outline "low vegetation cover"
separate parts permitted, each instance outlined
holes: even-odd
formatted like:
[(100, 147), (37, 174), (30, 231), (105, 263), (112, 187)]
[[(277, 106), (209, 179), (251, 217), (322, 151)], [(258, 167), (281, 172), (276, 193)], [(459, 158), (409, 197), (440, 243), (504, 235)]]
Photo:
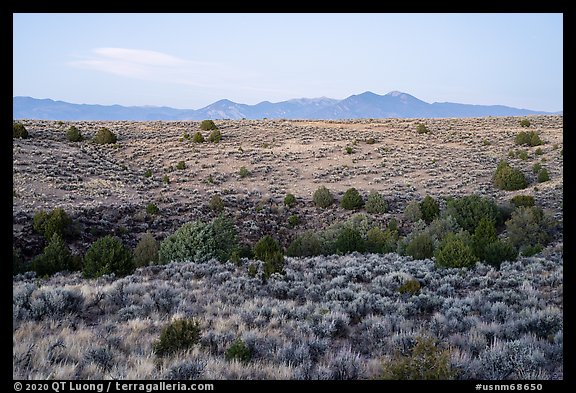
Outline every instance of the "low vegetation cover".
[(364, 202), (362, 197), (358, 191), (354, 188), (349, 188), (345, 193), (340, 203), (341, 207), (348, 210), (358, 210), (364, 206)]
[(226, 262), (237, 245), (237, 233), (233, 223), (227, 218), (222, 215), (208, 223), (199, 221), (195, 221), (183, 224), (180, 228), (161, 242), (159, 250), (159, 259), (160, 263), (165, 264), (174, 261), (184, 261), (205, 262), (213, 258), (222, 262)]
[(29, 137), (29, 134), (27, 130), (23, 124), (18, 122), (14, 122), (13, 125), (13, 138), (18, 138), (25, 139)]
[(52, 275), (58, 272), (65, 271), (72, 271), (79, 270), (80, 266), (79, 267), (78, 259), (73, 256), (69, 248), (58, 233), (54, 233), (46, 247), (44, 248), (43, 253), (33, 259), (31, 268), (40, 277), (48, 275)]
[(113, 144), (117, 142), (117, 136), (107, 128), (102, 126), (96, 134), (94, 138), (94, 142), (101, 145), (106, 144)]
[(206, 131), (215, 130), (219, 129), (218, 128), (214, 122), (213, 120), (203, 120), (200, 124), (200, 129)]
[[(312, 173), (301, 153), (315, 147), (320, 123), (269, 120), (265, 125), (294, 130), (292, 142), (302, 130), (302, 151), (292, 151), (278, 133), (239, 148), (235, 144), (244, 128), (260, 132), (250, 119), (238, 124), (224, 119), (221, 126), (231, 137), (219, 146), (220, 129), (212, 129), (205, 145), (188, 144), (199, 123), (179, 123), (159, 139), (127, 123), (99, 123), (122, 131), (125, 144), (109, 150), (87, 143), (66, 143), (66, 127), (39, 127), (31, 120), (33, 139), (14, 141), (13, 344), (13, 379), (563, 379), (563, 312), (562, 175), (559, 140), (546, 117), (536, 117), (540, 135), (553, 147), (539, 150), (527, 143), (499, 165), (490, 185), (491, 166), (483, 165), (509, 149), (501, 145), (516, 138), (494, 133), (473, 134), (494, 119), (474, 119), (461, 128), (457, 120), (426, 120), (435, 132), (418, 136), (410, 119), (404, 125), (409, 132), (396, 142), (386, 122), (358, 120), (352, 139), (341, 125), (328, 122), (330, 133), (344, 137), (313, 151), (315, 160), (323, 167)], [(445, 173), (448, 166), (460, 168), (467, 156), (435, 155), (438, 141), (491, 150), (461, 172)], [(157, 141), (168, 139), (176, 150), (155, 157), (134, 141), (135, 134)], [(29, 187), (45, 169), (67, 195), (51, 205), (52, 190)], [(66, 152), (57, 169), (35, 144), (44, 147), (50, 133)], [(511, 133), (519, 132), (518, 119), (497, 120)], [(304, 164), (283, 168), (274, 164), (280, 159)], [(520, 169), (526, 190), (514, 193), (520, 178), (514, 168)], [(402, 164), (398, 157), (420, 160), (421, 165)], [(354, 156), (342, 156), (343, 142), (354, 152)], [(417, 143), (408, 147), (396, 143), (409, 137)], [(379, 136), (375, 146), (367, 144), (370, 136)], [(94, 200), (83, 199), (82, 187)], [(325, 165), (327, 159), (348, 161)], [(415, 180), (414, 173), (430, 176)]]
[(293, 194), (289, 193), (285, 196), (284, 200), (284, 204), (289, 207), (294, 207), (297, 201), (296, 202), (296, 198)]
[(496, 170), (493, 176), (493, 182), (495, 187), (503, 190), (510, 191), (518, 190), (526, 188), (528, 185), (528, 183), (523, 172), (518, 169), (511, 167), (506, 161), (502, 160), (498, 165)]
[(150, 232), (146, 232), (140, 239), (134, 250), (133, 260), (135, 267), (141, 267), (146, 266), (153, 265), (158, 263), (158, 257), (159, 243), (155, 238)]
[(125, 276), (132, 273), (134, 269), (133, 255), (130, 249), (126, 248), (118, 238), (108, 235), (95, 241), (89, 248), (84, 257), (83, 270), (83, 274), (85, 278), (96, 278), (103, 275), (114, 274), (121, 276)]
[(385, 199), (381, 194), (376, 191), (372, 190), (369, 194), (366, 201), (365, 206), (366, 211), (371, 214), (382, 214), (388, 212), (388, 205)]
[(162, 329), (159, 340), (155, 342), (153, 346), (154, 352), (157, 356), (162, 357), (170, 355), (178, 352), (187, 350), (191, 348), (200, 341), (201, 330), (197, 321), (186, 319), (177, 319)]
[(313, 197), (313, 202), (318, 206), (322, 208), (326, 208), (334, 203), (334, 198), (330, 191), (324, 186), (321, 186), (314, 192)]
[(215, 194), (210, 197), (209, 204), (209, 206), (211, 210), (217, 213), (221, 213), (224, 209), (225, 208), (225, 204), (223, 200), (219, 195)]
[(79, 131), (77, 127), (73, 126), (69, 126), (71, 127), (67, 130), (67, 139), (71, 142), (79, 142), (84, 140), (84, 138), (80, 131)]
[(218, 143), (221, 141), (222, 137), (222, 135), (219, 129), (213, 129), (208, 138), (208, 141), (214, 143)]
[(199, 131), (195, 133), (192, 139), (194, 143), (204, 143), (205, 141), (205, 140), (201, 132), (199, 132)]
[(264, 278), (267, 278), (274, 273), (283, 273), (284, 265), (284, 257), (282, 249), (276, 240), (269, 235), (265, 235), (254, 245), (253, 254), (255, 259), (264, 262), (263, 269)]
[(57, 234), (61, 237), (70, 237), (74, 235), (75, 230), (72, 219), (70, 217), (62, 208), (56, 208), (48, 212), (41, 210), (37, 211), (34, 215), (33, 220), (33, 227), (34, 231), (43, 235), (47, 241), (48, 240), (52, 239), (53, 235)]
[(516, 135), (515, 139), (515, 143), (518, 145), (536, 146), (543, 145), (544, 143), (536, 131), (522, 131)]
[(430, 132), (428, 128), (427, 128), (425, 124), (419, 123), (418, 122), (416, 130), (419, 134), (423, 134), (428, 133)]
[[(98, 280), (85, 281), (76, 273), (38, 281), (33, 276), (19, 275), (13, 279), (13, 379), (45, 379), (51, 375), (64, 379), (103, 379), (111, 374), (120, 379), (164, 379), (176, 375), (197, 379), (412, 379), (563, 379), (563, 347), (562, 250), (549, 252), (546, 258), (520, 257), (516, 262), (504, 262), (498, 270), (481, 263), (467, 269), (438, 269), (433, 260), (415, 260), (395, 254), (354, 254), (285, 259), (284, 274), (273, 274), (263, 282), (260, 261), (242, 260), (239, 266), (232, 263), (173, 263), (163, 266), (147, 266), (124, 278), (103, 277)], [(194, 322), (167, 330), (175, 321), (190, 318), (201, 323), (197, 328)], [(419, 281), (420, 289), (411, 286), (412, 280)], [(249, 266), (257, 266), (255, 274), (250, 275)]]

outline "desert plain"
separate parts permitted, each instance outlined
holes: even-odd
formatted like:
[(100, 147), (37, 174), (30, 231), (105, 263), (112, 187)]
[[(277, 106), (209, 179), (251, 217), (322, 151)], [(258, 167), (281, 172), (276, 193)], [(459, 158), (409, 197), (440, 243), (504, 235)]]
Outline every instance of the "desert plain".
[[(22, 121), (31, 137), (13, 140), (13, 243), (28, 260), (42, 252), (45, 242), (32, 228), (34, 212), (62, 207), (79, 226), (79, 236), (69, 244), (72, 251), (82, 255), (95, 239), (111, 233), (132, 249), (147, 231), (160, 241), (184, 224), (194, 220), (208, 221), (218, 216), (208, 203), (214, 194), (223, 198), (225, 215), (234, 221), (241, 241), (251, 245), (268, 233), (287, 248), (296, 235), (307, 230), (320, 230), (366, 212), (342, 209), (338, 204), (347, 189), (355, 187), (365, 199), (371, 190), (383, 195), (389, 207), (386, 213), (369, 215), (372, 222), (383, 227), (395, 217), (401, 229), (411, 227), (402, 215), (408, 203), (430, 195), (444, 206), (446, 198), (476, 194), (506, 204), (514, 195), (530, 195), (559, 225), (558, 237), (540, 253), (494, 268), (481, 264), (471, 269), (436, 269), (431, 259), (419, 261), (395, 254), (353, 254), (303, 258), (286, 258), (286, 274), (263, 283), (247, 275), (245, 265), (180, 263), (145, 267), (124, 278), (106, 277), (87, 281), (80, 273), (59, 273), (47, 279), (28, 273), (14, 277), (13, 355), (14, 379), (153, 379), (164, 378), (187, 379), (372, 379), (382, 374), (382, 363), (393, 361), (420, 336), (432, 335), (442, 344), (459, 379), (562, 379), (563, 116), (529, 116), (531, 130), (536, 130), (545, 144), (537, 147), (517, 146), (513, 138), (524, 129), (516, 116), (455, 119), (367, 119), (343, 121), (251, 120), (217, 120), (223, 139), (218, 143), (197, 143), (183, 136), (200, 131), (198, 121)], [(178, 316), (192, 316), (203, 321), (201, 345), (171, 358), (156, 359), (151, 348), (164, 324)], [(525, 174), (530, 186), (520, 191), (504, 191), (493, 187), (492, 176), (502, 158)], [(224, 359), (224, 352), (238, 336), (251, 349), (252, 359), (248, 364)], [(325, 209), (313, 205), (312, 194), (321, 185), (332, 191), (337, 203)], [(45, 314), (32, 314), (33, 301), (49, 303), (48, 296), (59, 297), (67, 305)], [(102, 126), (117, 134), (117, 144), (97, 145), (90, 140)], [(397, 293), (398, 286), (410, 278), (419, 280), (423, 289), (412, 297)], [(550, 180), (539, 183), (531, 169), (538, 162), (549, 171)], [(65, 131), (74, 124), (85, 137), (85, 142), (69, 142)], [(284, 198), (290, 192), (297, 198), (295, 207), (284, 206)], [(159, 213), (149, 214), (145, 208), (153, 202)], [(299, 215), (299, 225), (288, 224), (291, 215)], [(528, 158), (522, 159), (512, 152), (525, 149)], [(418, 123), (425, 124), (429, 132), (417, 133)], [(176, 169), (182, 160), (186, 168)]]

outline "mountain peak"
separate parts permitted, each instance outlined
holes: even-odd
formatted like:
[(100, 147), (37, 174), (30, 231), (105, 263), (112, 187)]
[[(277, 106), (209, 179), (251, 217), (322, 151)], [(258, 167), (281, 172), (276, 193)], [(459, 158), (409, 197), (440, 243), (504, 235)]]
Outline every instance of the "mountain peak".
[(362, 93), (357, 95), (357, 96), (366, 97), (377, 96), (379, 95), (370, 91), (366, 91)]
[(390, 91), (390, 92), (385, 95), (387, 96), (395, 97), (399, 96), (406, 95), (408, 94), (399, 91), (393, 90), (395, 91)]

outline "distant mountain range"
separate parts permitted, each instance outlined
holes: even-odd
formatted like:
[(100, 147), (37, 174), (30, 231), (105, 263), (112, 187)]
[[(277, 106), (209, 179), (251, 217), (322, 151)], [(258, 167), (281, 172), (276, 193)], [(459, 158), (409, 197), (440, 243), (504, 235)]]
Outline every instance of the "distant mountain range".
[(409, 94), (393, 91), (385, 95), (379, 95), (369, 91), (340, 100), (323, 97), (311, 99), (303, 98), (273, 103), (266, 101), (254, 105), (240, 104), (224, 99), (197, 110), (189, 109), (176, 109), (168, 107), (142, 106), (129, 107), (117, 105), (99, 105), (75, 104), (47, 99), (37, 99), (29, 97), (13, 97), (13, 119), (62, 120), (130, 120), (135, 121), (158, 120), (248, 119), (276, 118), (293, 119), (346, 119), (369, 118), (441, 118), (499, 116), (522, 116), (534, 114), (562, 114), (562, 112), (547, 112), (516, 108), (499, 105), (476, 105), (453, 103), (427, 103)]

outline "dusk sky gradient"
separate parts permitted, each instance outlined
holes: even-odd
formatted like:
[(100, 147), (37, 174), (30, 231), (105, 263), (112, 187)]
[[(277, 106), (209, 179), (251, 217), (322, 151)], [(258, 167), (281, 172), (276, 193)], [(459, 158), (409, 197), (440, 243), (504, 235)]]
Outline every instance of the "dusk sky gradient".
[(408, 93), (427, 102), (452, 102), (489, 105), (497, 104), (542, 111), (563, 111), (563, 14), (550, 14), (13, 14), (13, 95), (55, 99), (75, 103), (134, 106), (149, 105), (189, 109), (198, 109), (224, 98), (240, 103), (253, 104), (263, 101), (277, 102), (294, 98), (328, 97), (342, 99), (368, 90), (381, 95), (394, 90)]

